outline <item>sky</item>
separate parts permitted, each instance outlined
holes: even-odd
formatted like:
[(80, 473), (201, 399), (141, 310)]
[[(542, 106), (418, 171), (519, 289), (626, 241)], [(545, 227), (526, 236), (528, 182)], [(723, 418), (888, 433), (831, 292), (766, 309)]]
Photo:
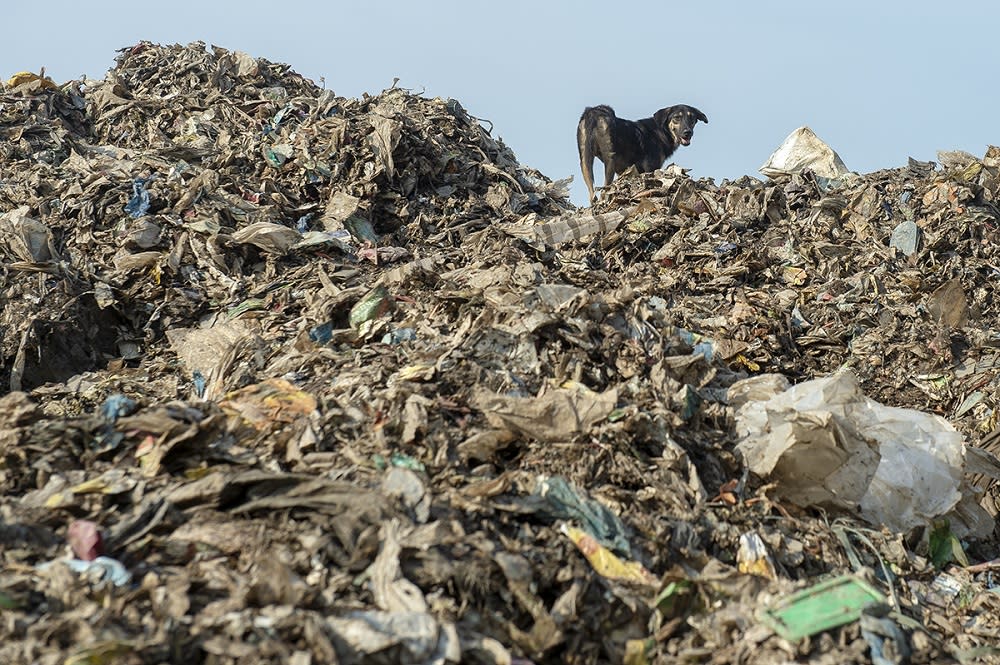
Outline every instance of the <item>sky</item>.
[(669, 159), (699, 178), (732, 179), (756, 172), (790, 132), (805, 124), (838, 152), (851, 171), (864, 172), (904, 165), (909, 157), (933, 161), (938, 150), (964, 150), (981, 157), (989, 144), (1000, 144), (1000, 89), (996, 79), (1000, 57), (995, 31), (1000, 22), (1000, 3), (955, 1), (717, 2), (593, 2), (589, 0), (506, 0), (502, 2), (373, 0), (310, 2), (178, 0), (145, 3), (53, 0), (45, 3), (16, 2), (4, 8), (5, 35), (0, 42), (0, 77), (41, 68), (59, 84), (78, 77), (102, 78), (114, 64), (116, 50), (146, 40), (161, 44), (201, 41), (281, 63), (346, 97), (378, 92), (394, 84), (433, 97), (456, 98), (474, 116), (492, 122), (493, 134), (513, 149), (522, 165), (534, 167), (553, 180), (573, 176), (572, 201), (586, 204), (575, 141), (575, 126), (584, 107), (609, 103), (621, 117), (639, 119), (672, 104), (687, 103), (704, 111), (710, 123), (698, 125), (691, 146), (681, 148)]

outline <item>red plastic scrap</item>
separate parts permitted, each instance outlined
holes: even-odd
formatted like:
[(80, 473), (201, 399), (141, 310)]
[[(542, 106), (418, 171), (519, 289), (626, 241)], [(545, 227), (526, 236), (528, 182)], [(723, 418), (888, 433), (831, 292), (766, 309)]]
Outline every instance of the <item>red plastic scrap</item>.
[(86, 520), (76, 520), (70, 524), (67, 538), (75, 556), (79, 559), (91, 561), (104, 554), (104, 543), (99, 527), (96, 523)]

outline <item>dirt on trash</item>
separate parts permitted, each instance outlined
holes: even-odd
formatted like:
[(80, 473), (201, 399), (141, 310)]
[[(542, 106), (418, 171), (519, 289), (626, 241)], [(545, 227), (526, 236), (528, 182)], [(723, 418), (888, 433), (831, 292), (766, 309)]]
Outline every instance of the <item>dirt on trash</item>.
[(164, 46), (143, 42), (122, 50), (106, 78), (57, 84), (43, 74), (15, 73), (0, 91), (0, 663), (20, 664), (203, 663), (497, 663), (1000, 663), (1000, 534), (996, 529), (1000, 439), (1000, 147), (979, 157), (956, 151), (871, 174), (854, 174), (815, 134), (800, 127), (767, 163), (765, 179), (692, 179), (678, 166), (617, 179), (592, 210), (574, 207), (566, 185), (518, 163), (514, 153), (460, 103), (393, 88), (358, 99), (339, 97), (279, 63), (202, 44)]

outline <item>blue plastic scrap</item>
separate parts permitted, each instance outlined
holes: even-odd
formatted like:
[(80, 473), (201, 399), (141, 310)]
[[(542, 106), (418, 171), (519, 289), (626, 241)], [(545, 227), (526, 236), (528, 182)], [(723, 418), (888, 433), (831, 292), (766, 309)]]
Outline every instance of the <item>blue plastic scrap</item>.
[(739, 249), (739, 245), (731, 242), (725, 242), (714, 249), (714, 253), (720, 258), (735, 252)]
[(414, 328), (404, 327), (392, 331), (383, 335), (381, 342), (385, 344), (399, 344), (408, 341), (414, 341), (416, 338), (416, 332)]
[(905, 220), (897, 225), (891, 233), (889, 245), (893, 248), (897, 249), (907, 256), (912, 256), (917, 250), (919, 246), (921, 231), (918, 225), (913, 220)]
[(318, 344), (325, 344), (331, 341), (333, 336), (333, 323), (330, 321), (317, 325), (308, 331), (308, 335), (311, 341)]
[(295, 224), (295, 229), (300, 233), (305, 233), (308, 229), (312, 214), (308, 213), (299, 217)]
[(152, 179), (142, 178), (135, 178), (132, 185), (133, 195), (123, 209), (134, 218), (138, 218), (147, 214), (150, 207), (150, 196), (149, 192), (146, 188), (147, 183)]
[(552, 476), (539, 482), (531, 498), (538, 504), (539, 512), (555, 519), (573, 520), (603, 545), (620, 554), (627, 556), (631, 556), (631, 548), (627, 538), (625, 525), (617, 515), (599, 501), (588, 496), (585, 491), (568, 482), (566, 478), (561, 476)]
[(99, 412), (102, 418), (109, 423), (113, 423), (120, 417), (129, 415), (135, 411), (138, 406), (136, 401), (122, 394), (113, 394), (106, 399), (100, 408)]
[(192, 374), (192, 379), (197, 397), (203, 398), (204, 396), (207, 385), (207, 381), (201, 370), (194, 370)]

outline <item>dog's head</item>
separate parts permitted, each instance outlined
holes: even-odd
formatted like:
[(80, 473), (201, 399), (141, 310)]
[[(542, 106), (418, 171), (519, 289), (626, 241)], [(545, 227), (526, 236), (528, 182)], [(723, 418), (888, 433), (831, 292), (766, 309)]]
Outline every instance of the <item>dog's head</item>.
[(695, 125), (699, 120), (708, 124), (707, 116), (698, 109), (688, 105), (681, 104), (661, 109), (654, 114), (655, 121), (661, 127), (672, 137), (676, 145), (690, 145)]

